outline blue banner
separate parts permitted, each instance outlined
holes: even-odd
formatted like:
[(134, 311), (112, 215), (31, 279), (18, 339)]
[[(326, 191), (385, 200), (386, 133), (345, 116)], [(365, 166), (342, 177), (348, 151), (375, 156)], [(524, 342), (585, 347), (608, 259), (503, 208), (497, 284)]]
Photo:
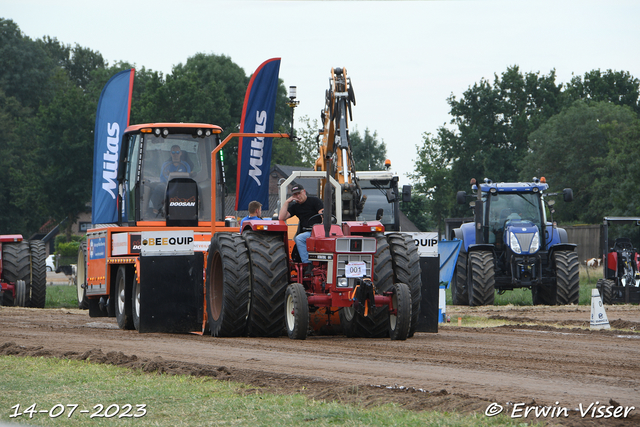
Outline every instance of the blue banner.
[[(240, 138), (237, 177), (237, 183), (236, 210), (248, 210), (248, 204), (254, 200), (260, 202), (265, 212), (269, 207), (269, 169), (271, 160), (272, 138), (253, 137), (255, 138)], [(261, 64), (251, 78), (245, 96), (240, 128), (240, 132), (249, 133), (273, 133), (274, 120), (280, 62), (280, 58), (272, 58)]]
[(118, 219), (117, 204), (118, 188), (117, 175), (122, 135), (129, 123), (131, 96), (135, 69), (130, 69), (118, 73), (109, 80), (103, 89), (98, 104), (94, 134), (94, 157), (92, 199), (92, 224), (116, 223)]

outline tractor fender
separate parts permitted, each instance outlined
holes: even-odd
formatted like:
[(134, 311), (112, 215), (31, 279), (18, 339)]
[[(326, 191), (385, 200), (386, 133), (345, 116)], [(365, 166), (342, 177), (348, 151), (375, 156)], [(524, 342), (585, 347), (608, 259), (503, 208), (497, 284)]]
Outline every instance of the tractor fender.
[(569, 251), (573, 252), (577, 248), (577, 244), (567, 243), (561, 243), (551, 246), (549, 249), (548, 255), (548, 259), (551, 260), (553, 259), (553, 254), (557, 251)]
[(547, 223), (546, 226), (546, 236), (545, 236), (548, 248), (558, 244), (565, 244), (569, 243), (568, 235), (565, 229), (561, 228), (553, 228), (552, 223)]
[(492, 244), (472, 244), (474, 245), (469, 245), (467, 249), (467, 252), (471, 252), (480, 251), (490, 252), (494, 253), (496, 247)]
[(474, 245), (476, 241), (475, 240), (475, 223), (471, 222), (462, 224), (460, 228), (453, 230), (455, 237), (463, 242), (461, 250), (465, 252), (469, 252), (469, 246)]

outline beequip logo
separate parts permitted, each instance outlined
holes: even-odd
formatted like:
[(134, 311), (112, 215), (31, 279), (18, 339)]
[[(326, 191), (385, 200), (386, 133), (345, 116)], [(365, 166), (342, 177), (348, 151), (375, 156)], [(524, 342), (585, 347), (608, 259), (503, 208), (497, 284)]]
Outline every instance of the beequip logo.
[(103, 178), (102, 189), (111, 195), (112, 199), (116, 199), (115, 191), (117, 186), (116, 182), (118, 165), (119, 143), (119, 127), (118, 123), (107, 123), (107, 151), (104, 152), (103, 157), (103, 169), (102, 174)]
[[(253, 138), (251, 142), (251, 147), (250, 166), (249, 175), (257, 182), (258, 186), (261, 186), (261, 182), (259, 178), (262, 174), (262, 170), (260, 168), (263, 163), (263, 155), (264, 137), (260, 137), (258, 138)], [(267, 120), (267, 115), (266, 111), (256, 112), (256, 120), (255, 133), (265, 133)]]

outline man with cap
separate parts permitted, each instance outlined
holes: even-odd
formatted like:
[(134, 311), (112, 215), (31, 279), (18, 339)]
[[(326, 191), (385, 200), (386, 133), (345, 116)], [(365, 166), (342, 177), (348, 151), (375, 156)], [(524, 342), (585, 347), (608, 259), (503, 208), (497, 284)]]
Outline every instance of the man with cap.
[(309, 260), (307, 247), (306, 243), (311, 234), (311, 231), (301, 232), (304, 228), (309, 228), (313, 225), (309, 223), (309, 219), (315, 215), (323, 213), (323, 203), (320, 198), (313, 196), (308, 196), (303, 186), (299, 184), (295, 184), (292, 188), (292, 195), (284, 203), (279, 213), (279, 220), (284, 221), (293, 216), (297, 216), (299, 220), (298, 233), (294, 238), (301, 260), (305, 265), (305, 272), (308, 272), (311, 268)]

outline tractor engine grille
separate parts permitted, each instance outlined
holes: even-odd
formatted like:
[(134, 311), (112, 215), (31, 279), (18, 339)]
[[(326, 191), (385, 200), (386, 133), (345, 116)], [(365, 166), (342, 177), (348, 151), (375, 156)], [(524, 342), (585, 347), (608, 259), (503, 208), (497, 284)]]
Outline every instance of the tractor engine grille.
[[(372, 254), (337, 254), (337, 278), (345, 277), (345, 270), (347, 263), (354, 262), (365, 262), (366, 266), (366, 276), (373, 277), (372, 264)], [(352, 278), (349, 278), (349, 287), (353, 287), (356, 279)]]
[(531, 246), (531, 242), (534, 236), (534, 233), (521, 233), (519, 234), (515, 234), (515, 235), (518, 240), (520, 244), (521, 250), (524, 252), (529, 252), (530, 246)]

